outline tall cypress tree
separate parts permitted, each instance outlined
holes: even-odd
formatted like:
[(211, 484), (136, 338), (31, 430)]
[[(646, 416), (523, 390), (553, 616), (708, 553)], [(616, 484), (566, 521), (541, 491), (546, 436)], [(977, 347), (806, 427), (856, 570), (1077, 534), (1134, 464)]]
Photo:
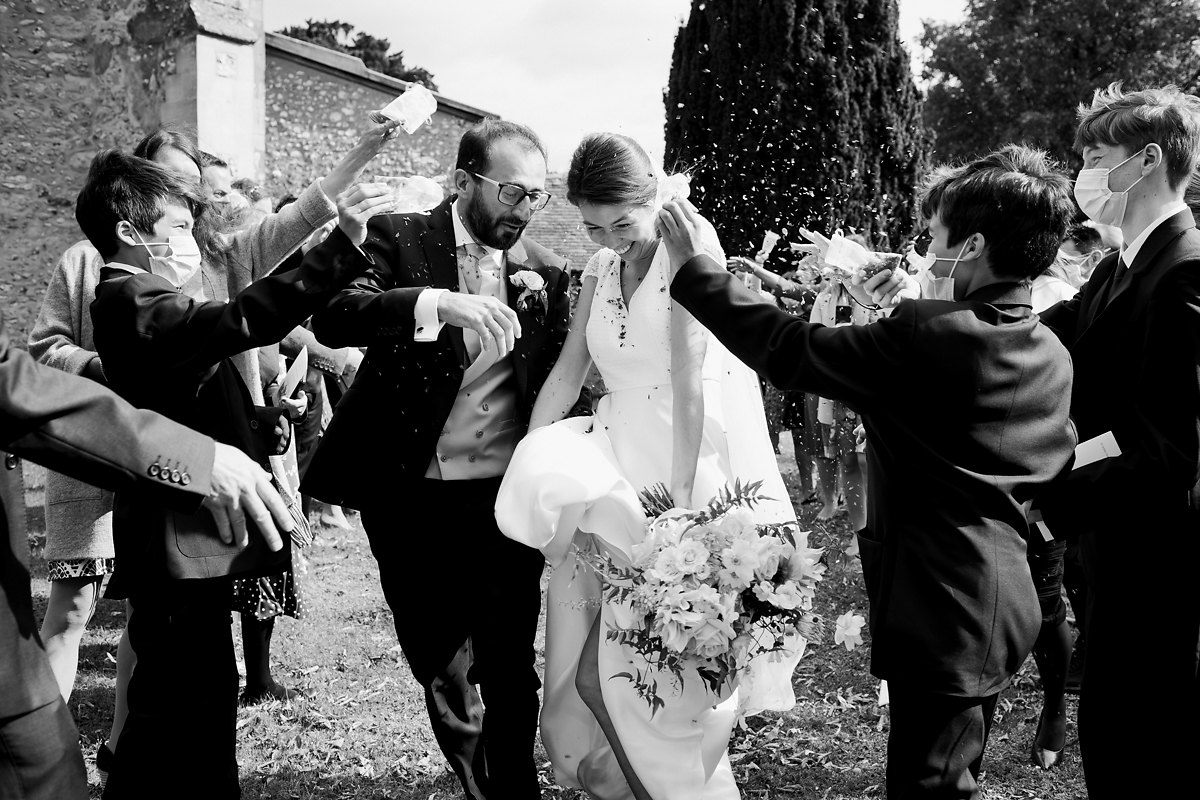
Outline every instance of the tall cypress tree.
[(795, 229), (800, 225), (827, 232), (839, 227), (864, 232), (876, 247), (896, 247), (912, 228), (914, 185), (929, 148), (921, 126), (920, 98), (912, 79), (909, 57), (897, 34), (897, 0), (693, 0), (690, 17), (677, 33), (669, 84), (665, 94), (667, 166), (691, 171), (697, 204), (713, 220), (729, 253), (754, 253), (765, 230), (788, 231), (784, 241), (800, 241)]

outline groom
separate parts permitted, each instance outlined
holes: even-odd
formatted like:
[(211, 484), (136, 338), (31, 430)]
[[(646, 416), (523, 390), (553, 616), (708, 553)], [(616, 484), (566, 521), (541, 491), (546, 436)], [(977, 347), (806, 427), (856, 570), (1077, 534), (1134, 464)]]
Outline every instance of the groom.
[(492, 512), (501, 479), (536, 398), (565, 340), (570, 314), (564, 260), (521, 235), (534, 213), (545, 205), (546, 151), (535, 133), (522, 125), (490, 119), (467, 131), (460, 143), (454, 177), (455, 194), (429, 213), (375, 216), (360, 243), (338, 230), (305, 257), (321, 261), (348, 259), (363, 262), (364, 273), (312, 320), (318, 339), (331, 346), (368, 346), (355, 382), (344, 396), (306, 474), (303, 491), (327, 502), (360, 509), (403, 651), (424, 691), (434, 733), (469, 798), (539, 798), (533, 749), (538, 713), (534, 642), (540, 606), (541, 553), (501, 535)]

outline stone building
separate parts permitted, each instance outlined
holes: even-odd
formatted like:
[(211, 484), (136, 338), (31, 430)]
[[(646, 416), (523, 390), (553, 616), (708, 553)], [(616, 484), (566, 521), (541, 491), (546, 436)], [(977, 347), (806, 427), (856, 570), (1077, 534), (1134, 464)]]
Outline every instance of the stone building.
[[(367, 69), (358, 58), (263, 31), (262, 0), (0, 0), (0, 257), (0, 299), (10, 340), (22, 346), (39, 309), (48, 274), (62, 252), (82, 237), (74, 217), (74, 202), (94, 153), (108, 147), (131, 149), (144, 135), (166, 121), (194, 129), (201, 147), (228, 160), (236, 176), (254, 178), (276, 197), (299, 190), (328, 170), (368, 124), (367, 113), (386, 104), (405, 89), (404, 82)], [(369, 165), (365, 176), (419, 174), (436, 179), (448, 177), (462, 130), (491, 113), (438, 94), (438, 112), (412, 136), (403, 135)], [(574, 270), (581, 269), (595, 248), (583, 233), (558, 177), (551, 177), (555, 203), (536, 216), (530, 235), (568, 257)]]
[[(12, 340), (23, 343), (39, 306), (47, 274), (61, 252), (82, 237), (74, 218), (74, 202), (93, 154), (105, 147), (131, 148), (145, 133), (168, 121), (195, 129), (201, 147), (228, 160), (236, 176), (254, 178), (275, 196), (297, 191), (330, 168), (367, 124), (366, 112), (384, 105), (404, 90), (404, 82), (366, 69), (358, 58), (263, 31), (262, 0), (0, 0), (0, 226), (0, 292)], [(452, 166), (458, 138), (466, 126), (493, 114), (440, 95), (436, 116), (411, 137), (403, 135), (369, 166), (367, 176), (417, 174), (444, 179)], [(530, 234), (567, 256), (579, 270), (593, 251), (560, 190), (554, 204), (536, 217)]]

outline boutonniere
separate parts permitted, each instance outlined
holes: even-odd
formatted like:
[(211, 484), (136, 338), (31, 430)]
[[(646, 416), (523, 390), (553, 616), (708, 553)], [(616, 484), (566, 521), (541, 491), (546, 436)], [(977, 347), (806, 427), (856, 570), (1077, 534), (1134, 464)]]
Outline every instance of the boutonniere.
[(545, 280), (535, 271), (531, 269), (518, 269), (508, 276), (512, 285), (522, 290), (517, 299), (516, 304), (517, 311), (533, 312), (544, 318), (547, 308), (547, 293), (545, 287)]

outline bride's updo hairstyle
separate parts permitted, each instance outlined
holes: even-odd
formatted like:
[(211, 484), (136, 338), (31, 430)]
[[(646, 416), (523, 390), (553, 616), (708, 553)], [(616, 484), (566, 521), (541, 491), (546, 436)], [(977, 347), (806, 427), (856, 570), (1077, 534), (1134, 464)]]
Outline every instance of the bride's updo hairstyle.
[(567, 177), (567, 200), (576, 207), (585, 202), (597, 205), (652, 205), (657, 197), (658, 179), (648, 156), (641, 146), (630, 137), (611, 133), (594, 133), (584, 138), (574, 152)]

